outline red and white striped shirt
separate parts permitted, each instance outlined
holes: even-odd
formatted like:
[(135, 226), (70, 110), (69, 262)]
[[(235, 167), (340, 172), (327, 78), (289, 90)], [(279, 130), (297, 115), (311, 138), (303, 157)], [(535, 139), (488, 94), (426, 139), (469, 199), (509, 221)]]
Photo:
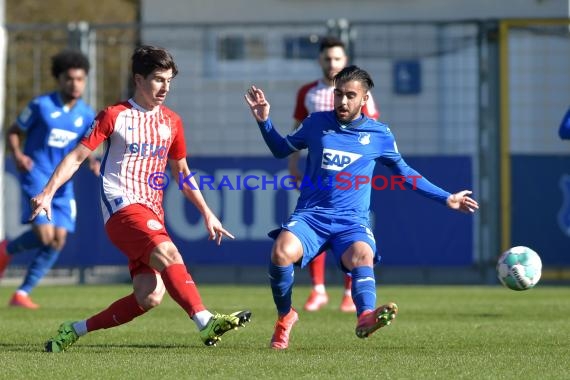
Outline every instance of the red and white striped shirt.
[(99, 113), (81, 143), (91, 150), (95, 150), (102, 142), (106, 142), (101, 168), (102, 183), (101, 204), (105, 222), (117, 211), (131, 204), (138, 203), (147, 206), (163, 221), (164, 215), (162, 204), (163, 191), (148, 185), (155, 176), (165, 172), (168, 159), (178, 160), (186, 156), (186, 148), (181, 118), (173, 111), (162, 105), (151, 111), (144, 109), (130, 99), (109, 107)]
[[(314, 112), (330, 111), (334, 109), (334, 86), (329, 86), (320, 79), (302, 86), (298, 91), (297, 96), (295, 110), (293, 116), (296, 121), (301, 122), (310, 114)], [(372, 119), (378, 119), (379, 115), (379, 111), (376, 106), (372, 94), (369, 93), (369, 98), (362, 111), (365, 115)]]

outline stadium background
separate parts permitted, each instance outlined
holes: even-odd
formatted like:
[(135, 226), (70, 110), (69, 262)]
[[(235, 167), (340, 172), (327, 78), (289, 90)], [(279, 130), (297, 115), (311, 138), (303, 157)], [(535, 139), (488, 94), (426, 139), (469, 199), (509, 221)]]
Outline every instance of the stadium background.
[[(142, 1), (133, 22), (92, 22), (8, 24), (5, 126), (10, 124), (29, 98), (53, 87), (49, 71), (49, 57), (66, 45), (83, 49), (93, 64), (86, 100), (97, 109), (129, 96), (129, 57), (136, 43), (158, 44), (172, 50), (181, 71), (166, 103), (185, 118), (191, 167), (216, 178), (255, 175), (284, 176), (286, 164), (269, 156), (241, 96), (252, 82), (265, 89), (272, 103), (272, 117), (282, 133), (290, 129), (296, 88), (320, 75), (316, 60), (319, 35), (336, 34), (348, 43), (352, 62), (369, 70), (377, 84), (373, 92), (381, 111), (381, 119), (393, 128), (401, 152), (421, 173), (451, 191), (471, 187), (483, 207), (473, 218), (455, 214), (408, 191), (376, 191), (373, 196), (374, 229), (385, 264), (379, 267), (379, 282), (434, 283), (494, 283), (494, 260), (505, 247), (525, 244), (539, 251), (544, 262), (546, 281), (567, 281), (570, 264), (570, 189), (568, 185), (569, 145), (557, 139), (557, 127), (570, 102), (570, 40), (567, 3), (560, 1), (517, 1), (520, 7), (479, 3), (480, 8), (443, 1), (417, 2), (413, 12), (403, 12), (395, 2), (360, 2), (356, 7), (333, 1), (323, 16), (317, 9), (328, 1), (234, 1), (222, 15), (215, 12), (215, 4), (193, 8), (189, 2), (174, 1), (160, 2)], [(235, 282), (265, 282), (265, 268), (271, 243), (264, 233), (280, 223), (294, 204), (295, 192), (266, 190), (246, 191), (224, 189), (204, 192), (208, 202), (238, 239), (226, 242), (219, 248), (206, 240), (201, 222), (173, 185), (166, 190), (165, 203), (168, 226), (193, 274), (202, 281)], [(77, 233), (70, 237), (55, 274), (76, 282), (125, 277), (126, 271), (109, 269), (127, 262), (110, 244), (103, 231), (95, 180), (83, 169), (76, 179), (78, 218)], [(4, 193), (6, 237), (14, 237), (24, 228), (19, 223), (20, 196), (12, 161), (7, 158)], [(17, 277), (28, 256), (18, 257), (7, 275)], [(339, 273), (329, 264), (328, 279), (340, 281)]]

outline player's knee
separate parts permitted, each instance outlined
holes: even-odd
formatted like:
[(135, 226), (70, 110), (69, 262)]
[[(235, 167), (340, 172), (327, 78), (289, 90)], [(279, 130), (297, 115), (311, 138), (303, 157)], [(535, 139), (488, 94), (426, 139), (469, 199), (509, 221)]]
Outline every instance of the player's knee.
[(293, 249), (293, 247), (282, 244), (274, 247), (272, 254), (272, 262), (277, 265), (284, 266), (294, 263), (299, 260), (301, 256), (297, 250)]
[(161, 267), (167, 267), (173, 264), (179, 264), (184, 262), (177, 248), (172, 244), (160, 244), (151, 252), (150, 257), (151, 262), (159, 262)]
[(153, 308), (159, 306), (162, 301), (163, 297), (163, 294), (159, 294), (155, 292), (153, 292), (147, 296), (143, 302), (143, 305), (140, 305), (146, 310), (148, 310)]
[(47, 232), (43, 232), (37, 234), (40, 241), (43, 246), (51, 246), (55, 239), (54, 236), (54, 234)]
[(141, 299), (137, 299), (139, 306), (145, 310), (149, 310), (160, 305), (163, 299), (164, 293), (164, 289), (157, 289), (147, 294), (143, 297)]
[(289, 265), (299, 261), (303, 255), (303, 248), (299, 239), (292, 233), (288, 231), (282, 231), (277, 238), (273, 246), (271, 259), (273, 264), (283, 266)]
[(352, 252), (348, 254), (343, 255), (342, 260), (343, 264), (347, 269), (351, 270), (355, 267), (367, 266), (372, 267), (374, 258), (372, 253), (366, 251), (362, 252)]
[(64, 238), (57, 238), (57, 237), (53, 239), (49, 244), (52, 248), (58, 251), (60, 251), (64, 248), (66, 241), (66, 239)]

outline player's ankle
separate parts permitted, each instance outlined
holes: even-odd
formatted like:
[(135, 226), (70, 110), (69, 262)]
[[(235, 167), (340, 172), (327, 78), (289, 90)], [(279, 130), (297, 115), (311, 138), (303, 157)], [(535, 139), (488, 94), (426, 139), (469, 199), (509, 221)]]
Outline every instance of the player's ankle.
[(326, 294), (326, 288), (324, 284), (318, 284), (313, 286), (313, 291), (314, 291), (320, 294)]

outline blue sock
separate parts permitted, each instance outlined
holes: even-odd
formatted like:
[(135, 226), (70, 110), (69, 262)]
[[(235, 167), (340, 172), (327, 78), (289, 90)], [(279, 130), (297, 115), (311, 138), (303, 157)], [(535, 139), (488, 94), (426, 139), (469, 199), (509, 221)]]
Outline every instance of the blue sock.
[(34, 288), (45, 275), (50, 270), (57, 260), (60, 252), (49, 246), (46, 246), (38, 251), (29, 267), (23, 283), (18, 290), (28, 293)]
[(7, 252), (11, 255), (22, 253), (22, 252), (42, 247), (43, 245), (41, 241), (33, 230), (28, 230), (13, 240), (9, 242), (6, 248)]
[(357, 311), (357, 317), (365, 310), (374, 310), (376, 303), (376, 288), (375, 277), (373, 268), (366, 266), (354, 267), (351, 272), (352, 276), (352, 295)]
[(270, 262), (269, 271), (269, 276), (273, 297), (278, 313), (281, 315), (287, 314), (291, 310), (292, 300), (291, 301), (294, 279), (294, 270), (293, 265), (285, 266), (278, 266)]

